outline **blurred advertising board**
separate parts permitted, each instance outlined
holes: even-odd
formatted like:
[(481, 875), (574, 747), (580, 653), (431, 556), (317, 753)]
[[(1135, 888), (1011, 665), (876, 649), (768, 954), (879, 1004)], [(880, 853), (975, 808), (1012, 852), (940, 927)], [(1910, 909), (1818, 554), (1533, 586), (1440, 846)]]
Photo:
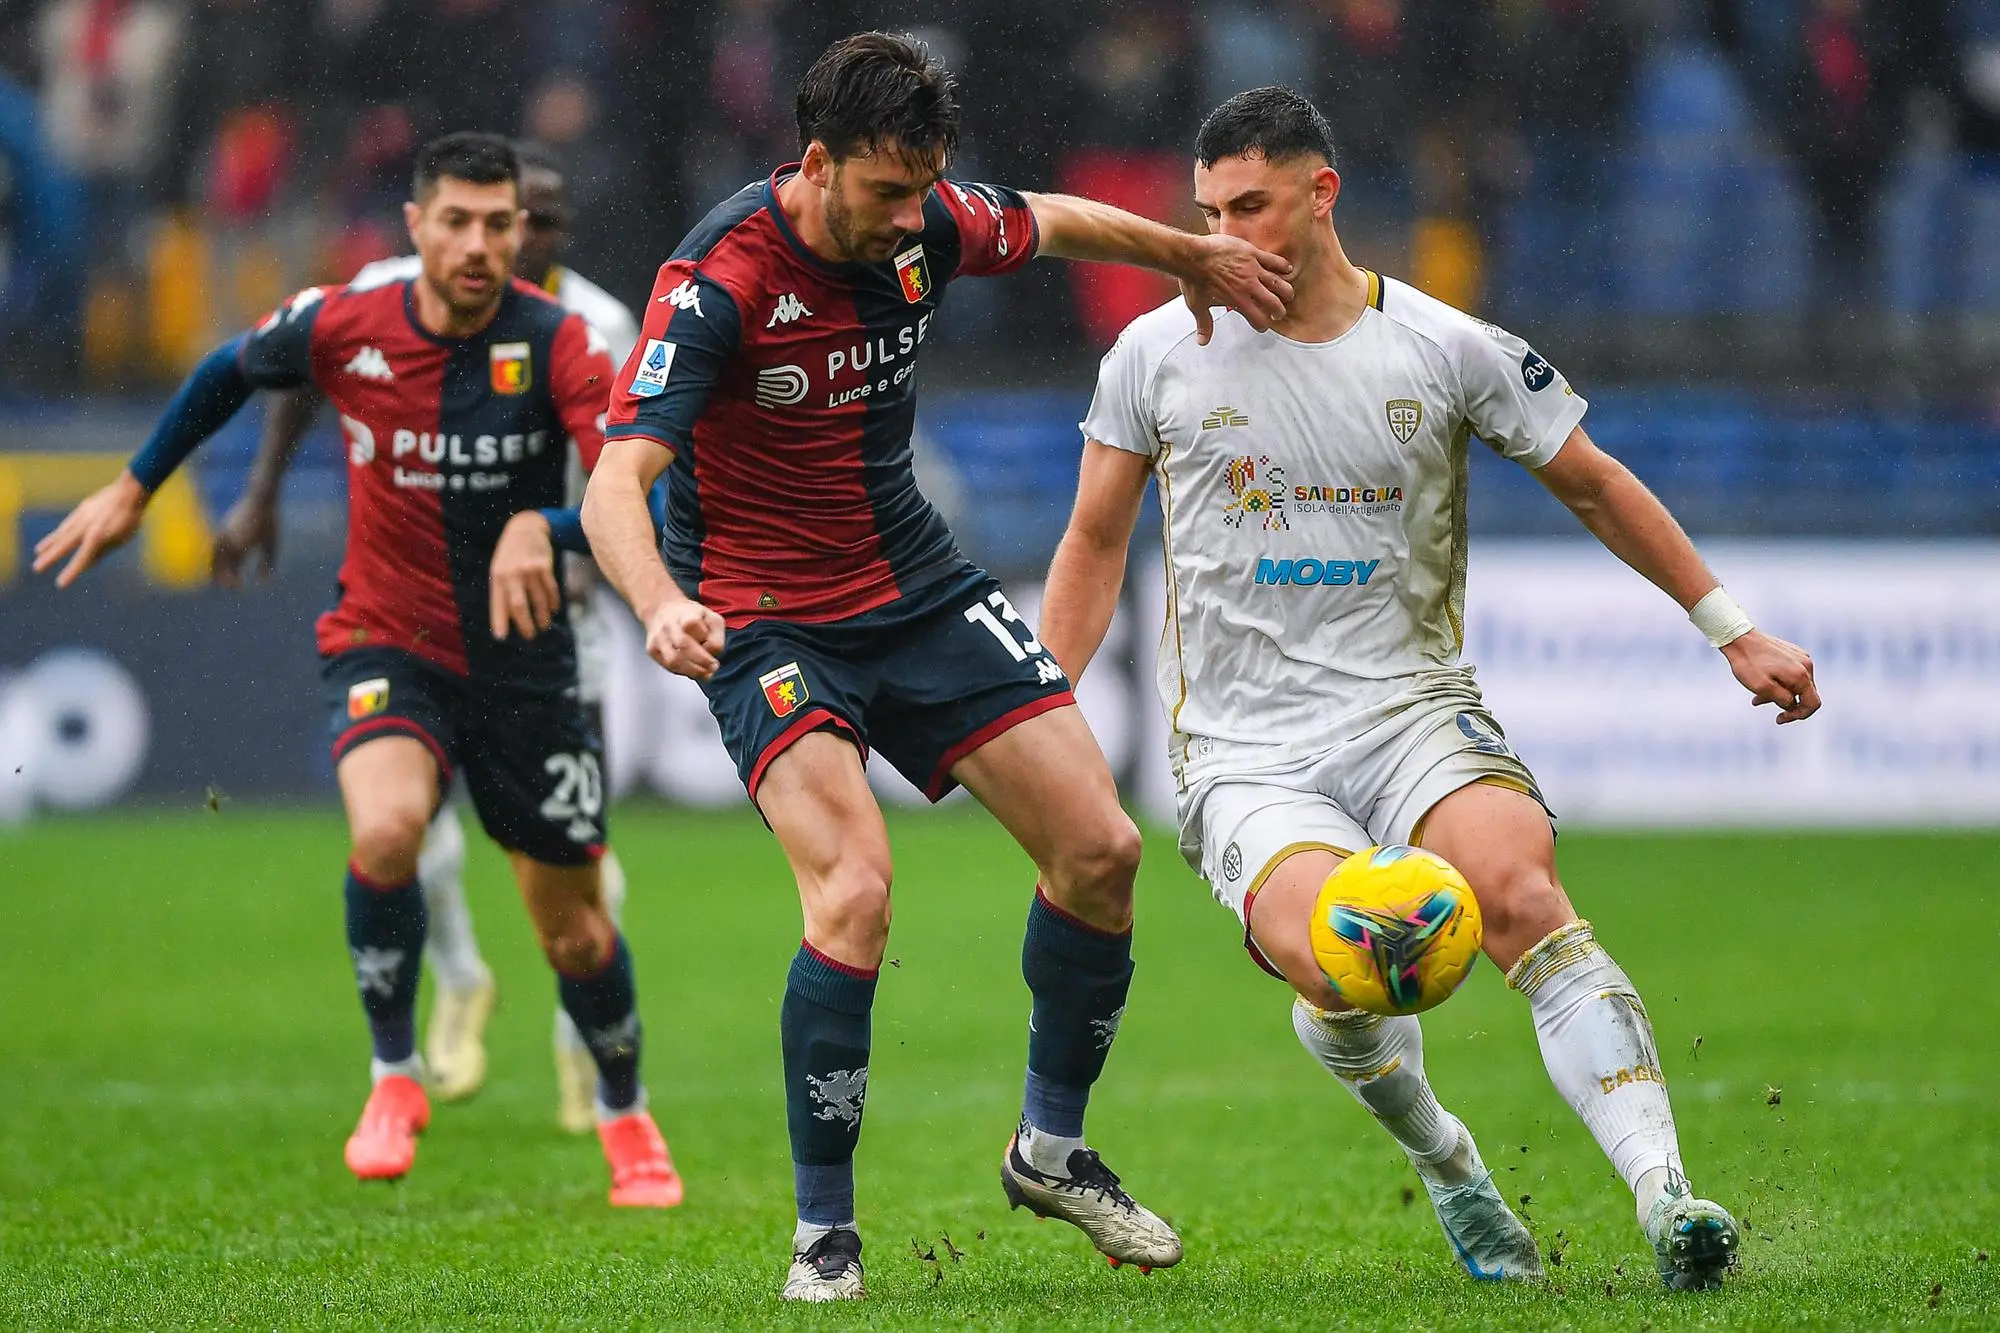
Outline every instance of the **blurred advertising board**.
[[(1780, 728), (1730, 678), (1726, 665), (1668, 600), (1590, 541), (1474, 541), (1468, 586), (1466, 651), (1493, 710), (1566, 826), (2000, 824), (2000, 542), (1704, 542), (1710, 564), (1764, 629), (1804, 645), (1813, 653), (1826, 706), (1813, 720)], [(309, 622), (329, 596), (327, 581), (297, 575), (244, 594), (164, 591), (109, 577), (57, 595), (43, 580), (20, 579), (0, 593), (0, 820), (44, 809), (89, 809), (131, 798), (200, 803), (212, 789), (240, 799), (328, 798), (332, 786)], [(743, 795), (698, 687), (649, 663), (635, 623), (614, 613), (606, 724), (612, 788), (698, 805), (738, 803)], [(1136, 555), (1126, 604), (1080, 692), (1084, 711), (1134, 804), (1158, 819), (1172, 819), (1174, 792), (1150, 670), (1165, 598), (1157, 559)], [(878, 762), (870, 769), (885, 800), (921, 806), (921, 796)], [(1040, 602), (1038, 584), (1014, 581), (1009, 592), (1030, 620)]]

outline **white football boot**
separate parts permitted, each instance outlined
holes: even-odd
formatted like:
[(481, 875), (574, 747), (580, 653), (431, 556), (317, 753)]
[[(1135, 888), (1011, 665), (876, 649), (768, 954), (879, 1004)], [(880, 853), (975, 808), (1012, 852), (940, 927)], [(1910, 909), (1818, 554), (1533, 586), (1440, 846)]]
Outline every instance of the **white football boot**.
[(1172, 1226), (1137, 1202), (1120, 1185), (1120, 1178), (1103, 1163), (1095, 1150), (1084, 1148), (1071, 1152), (1063, 1176), (1039, 1172), (1020, 1151), (1018, 1131), (1009, 1141), (1001, 1166), (1001, 1183), (1012, 1208), (1026, 1207), (1039, 1217), (1065, 1220), (1080, 1229), (1115, 1267), (1131, 1263), (1145, 1272), (1178, 1264), (1183, 1254), (1181, 1241)]
[(862, 1241), (854, 1230), (842, 1227), (824, 1232), (803, 1252), (795, 1251), (781, 1295), (782, 1300), (810, 1302), (859, 1301), (866, 1297), (861, 1260)]

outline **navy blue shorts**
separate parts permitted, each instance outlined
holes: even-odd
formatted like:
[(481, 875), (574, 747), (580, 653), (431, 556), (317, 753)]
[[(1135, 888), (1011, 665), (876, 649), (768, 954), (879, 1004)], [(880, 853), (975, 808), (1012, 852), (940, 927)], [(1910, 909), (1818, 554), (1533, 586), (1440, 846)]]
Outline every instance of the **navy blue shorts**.
[(765, 619), (728, 632), (716, 675), (702, 685), (740, 777), (753, 798), (770, 763), (802, 735), (831, 729), (855, 744), (865, 758), (872, 747), (934, 802), (957, 786), (949, 771), (964, 757), (1020, 722), (1074, 701), (1066, 678), (989, 574), (968, 562), (959, 572), (885, 606), (844, 620), (812, 625)]
[(440, 769), (440, 798), (449, 787), (454, 771), (460, 771), (486, 833), (502, 847), (550, 865), (580, 865), (601, 857), (606, 839), (601, 744), (572, 688), (562, 692), (520, 690), (459, 678), (406, 651), (373, 648), (351, 650), (323, 659), (322, 674), (331, 715), (332, 756), (336, 765), (353, 747), (382, 736), (409, 736), (427, 745)]

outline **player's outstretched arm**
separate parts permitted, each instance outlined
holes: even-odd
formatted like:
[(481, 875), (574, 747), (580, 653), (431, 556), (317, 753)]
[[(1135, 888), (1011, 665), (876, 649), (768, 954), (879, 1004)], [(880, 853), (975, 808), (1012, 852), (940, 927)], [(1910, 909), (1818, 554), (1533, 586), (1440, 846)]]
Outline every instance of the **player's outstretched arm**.
[(1776, 704), (1780, 725), (1809, 717), (1821, 707), (1810, 656), (1801, 647), (1756, 630), (1703, 561), (1682, 528), (1656, 496), (1623, 465), (1597, 447), (1579, 426), (1536, 476), (1614, 554), (1678, 602), (1727, 659), (1734, 675), (1753, 696), (1753, 704)]
[(1074, 684), (1078, 682), (1103, 641), (1115, 613), (1124, 575), (1128, 548), (1152, 465), (1149, 458), (1090, 440), (1086, 441), (1075, 504), (1067, 527), (1054, 556), (1045, 587), (1038, 636)]
[(56, 529), (36, 544), (32, 568), (39, 574), (66, 560), (56, 579), (57, 587), (67, 587), (101, 558), (131, 538), (138, 529), (151, 496), (192, 452), (247, 402), (253, 388), (237, 362), (242, 339), (234, 339), (212, 352), (182, 385), (147, 442), (115, 480), (78, 504)]
[(282, 482), (323, 400), (311, 387), (274, 391), (266, 395), (266, 413), (256, 456), (253, 461), (244, 492), (223, 518), (213, 541), (210, 577), (219, 587), (241, 588), (243, 562), (254, 553), (258, 557), (259, 577), (267, 580), (274, 571), (279, 539), (279, 500)]
[(1178, 230), (1095, 200), (1057, 194), (1027, 194), (1040, 236), (1039, 255), (1078, 260), (1123, 263), (1158, 270), (1176, 279), (1196, 320), (1198, 342), (1206, 344), (1212, 332), (1211, 308), (1221, 306), (1237, 310), (1259, 332), (1283, 317), (1292, 295), (1290, 261), (1234, 237), (1217, 234), (1198, 235)]
[(601, 572), (631, 607), (645, 629), (648, 654), (669, 670), (700, 680), (713, 676), (724, 641), (724, 623), (719, 615), (686, 596), (674, 582), (661, 557), (647, 496), (674, 456), (671, 449), (651, 438), (625, 437), (607, 441), (590, 476), (582, 506), (582, 524)]

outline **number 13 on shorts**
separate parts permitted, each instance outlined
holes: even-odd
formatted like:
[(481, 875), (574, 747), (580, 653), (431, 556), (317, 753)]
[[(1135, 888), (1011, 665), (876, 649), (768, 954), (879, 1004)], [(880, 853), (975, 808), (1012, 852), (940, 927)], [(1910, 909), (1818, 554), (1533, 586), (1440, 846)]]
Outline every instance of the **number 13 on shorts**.
[(1033, 631), (1020, 616), (1004, 593), (996, 590), (982, 603), (976, 602), (963, 610), (963, 617), (970, 623), (984, 627), (1016, 662), (1025, 662), (1034, 656), (1039, 683), (1050, 683), (1064, 678), (1061, 668), (1047, 653)]

